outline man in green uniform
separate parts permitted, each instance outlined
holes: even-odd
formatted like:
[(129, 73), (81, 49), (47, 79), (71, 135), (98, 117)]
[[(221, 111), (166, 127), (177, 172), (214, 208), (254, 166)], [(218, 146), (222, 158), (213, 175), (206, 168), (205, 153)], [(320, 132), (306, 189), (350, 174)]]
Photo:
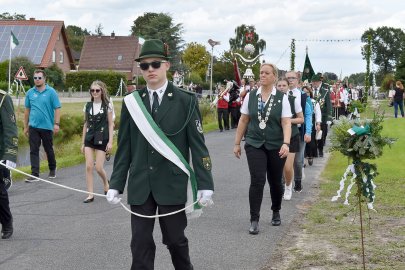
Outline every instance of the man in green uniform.
[[(193, 203), (198, 200), (200, 204), (204, 205), (212, 203), (211, 197), (214, 189), (211, 171), (211, 160), (204, 140), (201, 117), (197, 100), (194, 94), (181, 90), (168, 81), (166, 74), (170, 66), (167, 46), (160, 40), (146, 40), (143, 45), (138, 60), (142, 74), (147, 83), (145, 88), (130, 94), (125, 98), (122, 107), (117, 149), (107, 199), (111, 203), (119, 203), (118, 194), (123, 193), (127, 181), (128, 202), (131, 206), (131, 211), (148, 216), (156, 215), (156, 209), (160, 215), (180, 210), (190, 205), (194, 208)], [(184, 233), (187, 223), (186, 212), (181, 210), (179, 213), (159, 218), (164, 243), (169, 249), (174, 267), (181, 270), (193, 269), (190, 259), (188, 241)], [(132, 236), (131, 247), (133, 260), (131, 269), (154, 269), (154, 261), (156, 248), (153, 238), (153, 231), (155, 218), (148, 218), (131, 215)], [(195, 176), (189, 164), (191, 153)]]
[(314, 98), (319, 104), (321, 109), (322, 117), (321, 127), (322, 133), (322, 139), (317, 142), (318, 151), (319, 157), (323, 157), (323, 149), (325, 144), (326, 138), (328, 131), (328, 126), (330, 126), (332, 119), (332, 107), (331, 103), (330, 96), (329, 86), (322, 82), (321, 74), (317, 73), (311, 78), (314, 96)]
[[(16, 164), (18, 140), (15, 114), (11, 97), (4, 91), (0, 89), (0, 162), (10, 167), (15, 168)], [(8, 194), (5, 183), (3, 178), (7, 175), (9, 175), (8, 169), (2, 165), (0, 165), (0, 222), (2, 226), (2, 239), (7, 239), (11, 237), (13, 233), (13, 224), (12, 215), (10, 211)]]

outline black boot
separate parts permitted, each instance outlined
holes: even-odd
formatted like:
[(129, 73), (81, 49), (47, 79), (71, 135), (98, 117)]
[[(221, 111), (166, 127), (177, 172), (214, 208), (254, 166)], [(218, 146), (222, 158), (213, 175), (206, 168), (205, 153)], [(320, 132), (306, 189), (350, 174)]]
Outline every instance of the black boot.
[(279, 211), (273, 211), (273, 215), (272, 217), (271, 224), (274, 226), (280, 226), (281, 224), (281, 219)]
[(256, 235), (260, 232), (259, 231), (258, 221), (251, 221), (251, 224), (249, 230), (249, 234)]
[(12, 236), (13, 232), (13, 228), (12, 221), (7, 226), (3, 225), (2, 230), (2, 239), (8, 239)]

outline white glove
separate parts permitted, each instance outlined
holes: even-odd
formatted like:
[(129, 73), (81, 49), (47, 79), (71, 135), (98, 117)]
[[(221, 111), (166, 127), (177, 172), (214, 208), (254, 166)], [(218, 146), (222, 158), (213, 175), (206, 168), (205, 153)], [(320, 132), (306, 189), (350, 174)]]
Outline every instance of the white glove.
[(214, 192), (211, 190), (198, 190), (197, 194), (197, 198), (199, 205), (205, 207), (214, 205), (213, 204), (212, 196)]
[(106, 195), (106, 197), (107, 201), (111, 204), (116, 204), (120, 202), (121, 200), (122, 199), (118, 197), (119, 193), (118, 190), (113, 189), (109, 189)]
[(16, 163), (15, 163), (11, 161), (7, 160), (4, 162), (4, 160), (1, 160), (1, 162), (7, 166), (12, 168), (16, 168)]

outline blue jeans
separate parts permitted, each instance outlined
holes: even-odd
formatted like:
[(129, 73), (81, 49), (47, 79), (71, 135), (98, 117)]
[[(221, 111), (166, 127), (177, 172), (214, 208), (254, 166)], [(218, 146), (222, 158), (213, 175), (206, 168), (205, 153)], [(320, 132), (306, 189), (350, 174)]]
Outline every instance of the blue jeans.
[(395, 118), (397, 118), (398, 112), (398, 106), (401, 112), (402, 117), (404, 117), (404, 113), (403, 102), (402, 99), (400, 102), (394, 101), (394, 112)]

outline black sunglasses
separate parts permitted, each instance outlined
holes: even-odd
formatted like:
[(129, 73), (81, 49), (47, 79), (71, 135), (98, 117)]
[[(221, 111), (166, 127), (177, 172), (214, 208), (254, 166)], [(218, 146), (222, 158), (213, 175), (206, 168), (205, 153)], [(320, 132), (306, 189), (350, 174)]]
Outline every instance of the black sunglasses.
[(140, 63), (140, 69), (146, 71), (144, 70), (148, 70), (150, 66), (155, 69), (159, 69), (161, 67), (161, 63), (164, 63), (168, 61), (153, 61), (149, 63), (148, 62), (144, 62)]
[(38, 77), (34, 76), (33, 79), (36, 80), (40, 80), (44, 77), (38, 76)]
[(93, 93), (95, 92), (98, 93), (102, 90), (100, 89), (90, 89), (90, 92)]

